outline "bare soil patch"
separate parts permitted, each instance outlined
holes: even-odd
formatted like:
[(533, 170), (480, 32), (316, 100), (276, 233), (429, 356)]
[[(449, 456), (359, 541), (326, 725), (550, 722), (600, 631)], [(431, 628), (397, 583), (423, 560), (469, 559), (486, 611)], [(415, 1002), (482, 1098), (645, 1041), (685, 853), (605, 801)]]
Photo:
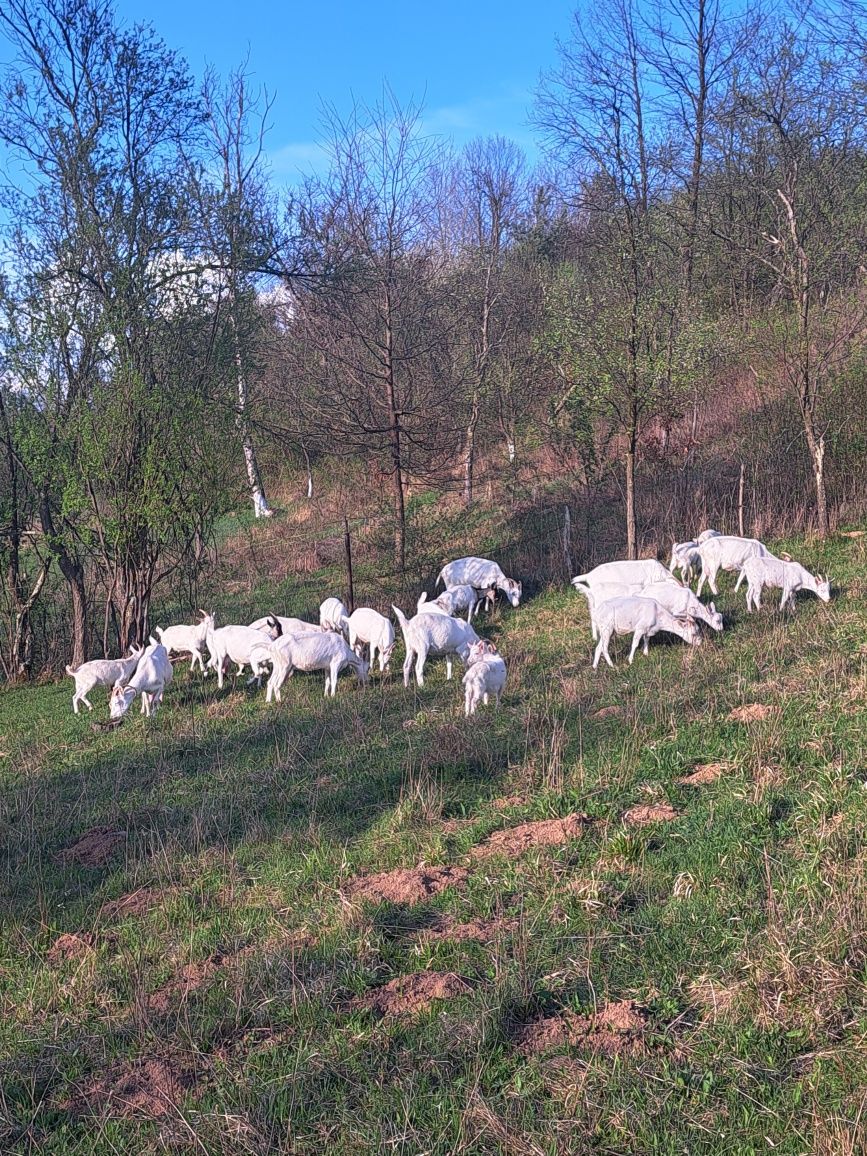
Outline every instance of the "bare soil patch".
[(535, 1055), (566, 1046), (612, 1056), (637, 1055), (647, 1050), (645, 1040), (647, 1017), (645, 1010), (631, 1000), (601, 1004), (593, 1015), (582, 1016), (570, 1011), (560, 1016), (545, 1017), (524, 1026), (517, 1037), (518, 1050), (525, 1055)]
[(521, 806), (526, 804), (526, 798), (521, 795), (515, 794), (494, 799), (492, 805), (495, 809), (500, 810)]
[(678, 785), (697, 786), (709, 784), (715, 782), (724, 774), (731, 770), (731, 766), (726, 763), (716, 763), (698, 764), (691, 773), (677, 779)]
[(368, 876), (356, 877), (347, 884), (347, 894), (353, 898), (375, 902), (387, 901), (411, 906), (439, 893), (450, 886), (461, 885), (465, 882), (468, 873), (465, 868), (452, 866), (422, 866), (414, 868), (401, 868)]
[(779, 707), (766, 704), (752, 703), (732, 709), (726, 718), (730, 721), (745, 723), (763, 720), (779, 712)]
[(415, 1015), (429, 1007), (432, 1002), (457, 997), (471, 990), (468, 984), (452, 972), (440, 972), (424, 971), (398, 977), (382, 987), (377, 988), (355, 1001), (353, 1006), (367, 1008), (382, 1016)]
[(168, 980), (163, 986), (147, 998), (146, 1003), (148, 1010), (160, 1014), (166, 1013), (174, 1002), (180, 1002), (206, 985), (219, 971), (250, 952), (249, 947), (238, 952), (224, 953), (218, 951), (206, 959), (186, 964), (177, 975)]
[(107, 902), (101, 908), (99, 914), (106, 919), (120, 919), (135, 916), (141, 916), (162, 905), (166, 898), (172, 894), (171, 889), (163, 889), (144, 887)]
[(125, 832), (105, 826), (97, 826), (84, 833), (73, 843), (57, 852), (54, 859), (62, 863), (75, 863), (86, 866), (100, 866), (107, 862), (126, 837)]
[(585, 828), (591, 821), (587, 815), (576, 813), (563, 818), (530, 822), (495, 832), (486, 840), (470, 852), (475, 858), (485, 858), (498, 854), (513, 856), (519, 855), (536, 847), (562, 845), (581, 837)]
[(613, 717), (621, 717), (624, 713), (623, 707), (617, 705), (608, 705), (600, 708), (593, 713), (591, 717), (595, 720), (602, 720)]
[(424, 941), (433, 941), (448, 940), (456, 942), (470, 942), (487, 943), (501, 935), (509, 934), (517, 929), (519, 922), (517, 918), (501, 917), (476, 917), (466, 922), (460, 923), (451, 916), (444, 915), (432, 926), (424, 930), (420, 938)]
[(77, 1098), (68, 1106), (80, 1112), (89, 1111), (95, 1114), (106, 1112), (114, 1116), (158, 1118), (175, 1112), (177, 1104), (196, 1083), (195, 1072), (191, 1065), (177, 1057), (159, 1057), (153, 1056), (115, 1065), (102, 1075), (92, 1078), (81, 1090)]
[(668, 804), (638, 804), (628, 809), (622, 816), (622, 821), (628, 825), (643, 826), (659, 822), (667, 822), (672, 821), (680, 817), (680, 812)]
[(82, 958), (93, 953), (96, 940), (94, 933), (80, 932), (78, 933), (64, 933), (59, 936), (47, 953), (47, 958), (50, 962), (54, 963)]

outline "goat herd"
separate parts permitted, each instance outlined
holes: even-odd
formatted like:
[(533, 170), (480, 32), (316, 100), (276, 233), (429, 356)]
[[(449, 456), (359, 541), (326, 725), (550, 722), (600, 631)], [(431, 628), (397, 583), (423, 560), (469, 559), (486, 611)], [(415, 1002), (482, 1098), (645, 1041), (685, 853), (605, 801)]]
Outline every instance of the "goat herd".
[[(295, 671), (326, 671), (325, 694), (334, 696), (339, 672), (349, 667), (363, 684), (376, 658), (381, 672), (387, 670), (397, 641), (392, 621), (374, 609), (360, 608), (349, 614), (340, 599), (329, 597), (320, 605), (320, 624), (269, 614), (249, 624), (216, 627), (213, 615), (201, 610), (198, 624), (157, 628), (147, 647), (133, 647), (127, 658), (91, 661), (65, 671), (76, 681), (72, 709), (78, 714), (80, 702), (93, 709), (86, 695), (96, 686), (110, 686), (110, 718), (119, 720), (139, 694), (145, 716), (155, 712), (173, 675), (170, 654), (188, 655), (204, 676), (213, 667), (220, 689), (229, 662), (234, 662), (240, 675), (248, 664), (256, 683), (270, 665), (265, 701), (280, 700), (283, 683)], [(747, 578), (747, 609), (759, 608), (762, 589), (769, 587), (782, 589), (781, 609), (794, 605), (795, 592), (808, 589), (827, 602), (830, 598), (830, 581), (813, 574), (787, 556), (777, 558), (757, 539), (721, 535), (707, 529), (692, 541), (674, 544), (668, 568), (654, 560), (608, 562), (572, 579), (572, 584), (588, 601), (593, 638), (598, 640), (593, 662), (594, 669), (603, 655), (610, 666), (609, 644), (613, 634), (633, 634), (629, 663), (641, 642), (647, 655), (649, 638), (661, 631), (672, 633), (694, 646), (701, 640), (699, 621), (720, 632), (724, 621), (712, 602), (706, 607), (698, 597), (706, 581), (715, 595), (719, 570), (740, 571), (735, 590)], [(482, 601), (490, 608), (500, 590), (516, 608), (522, 595), (521, 583), (507, 577), (497, 563), (471, 556), (447, 564), (436, 579), (446, 587), (444, 593), (429, 602), (423, 592), (411, 619), (393, 605), (405, 644), (404, 683), (408, 687), (413, 664), (419, 688), (428, 656), (444, 656), (450, 679), (454, 654), (467, 667), (463, 680), (467, 717), (493, 695), (498, 706), (506, 680), (506, 666), (493, 643), (478, 636), (471, 621)], [(688, 584), (699, 574), (695, 595)], [(466, 621), (455, 616), (466, 611)]]

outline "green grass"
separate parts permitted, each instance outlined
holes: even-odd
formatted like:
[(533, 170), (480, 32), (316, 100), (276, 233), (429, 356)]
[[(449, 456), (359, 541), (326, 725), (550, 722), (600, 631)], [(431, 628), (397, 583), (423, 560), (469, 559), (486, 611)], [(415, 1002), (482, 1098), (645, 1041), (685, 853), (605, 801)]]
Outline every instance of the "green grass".
[[(333, 701), (322, 698), (322, 678), (294, 676), (279, 707), (240, 684), (222, 691), (179, 670), (162, 709), (149, 725), (136, 713), (115, 732), (90, 729), (108, 714), (104, 697), (91, 717), (70, 712), (71, 682), (0, 692), (0, 1152), (415, 1153), (856, 1153), (865, 1149), (867, 898), (865, 879), (867, 658), (861, 541), (842, 540), (824, 547), (789, 542), (797, 556), (830, 573), (840, 591), (828, 607), (802, 596), (795, 616), (746, 615), (729, 578), (720, 599), (728, 630), (695, 651), (658, 641), (628, 669), (621, 639), (616, 670), (592, 672), (585, 604), (568, 591), (548, 591), (515, 611), (500, 608), (485, 630), (497, 640), (511, 672), (502, 709), (464, 721), (460, 689), (434, 661), (422, 692), (402, 688), (399, 647), (394, 674), (363, 689), (343, 678)], [(573, 1042), (532, 1056), (519, 1046), (524, 1024), (630, 998), (647, 1021), (638, 1047), (616, 1055)], [(465, 866), (468, 879), (417, 905), (360, 902), (350, 883), (361, 874), (421, 864)], [(363, 1003), (366, 992), (421, 969), (456, 973), (468, 989), (415, 1015), (380, 1018)], [(579, 840), (507, 857), (471, 853), (496, 829), (575, 812), (592, 819)], [(119, 1073), (143, 1080), (158, 1060), (178, 1073), (179, 1084), (134, 1110), (116, 1089)], [(424, 936), (439, 915), (508, 920), (488, 944)], [(96, 825), (120, 833), (114, 853), (102, 866), (78, 866), (56, 855)], [(620, 817), (638, 803), (670, 803), (677, 820), (633, 828)], [(112, 914), (104, 905), (145, 887), (152, 900), (139, 914)], [(677, 783), (699, 763), (725, 764), (718, 781), (696, 788)], [(758, 701), (778, 708), (764, 721), (733, 723), (730, 709)], [(88, 937), (71, 959), (51, 950), (63, 932)]]

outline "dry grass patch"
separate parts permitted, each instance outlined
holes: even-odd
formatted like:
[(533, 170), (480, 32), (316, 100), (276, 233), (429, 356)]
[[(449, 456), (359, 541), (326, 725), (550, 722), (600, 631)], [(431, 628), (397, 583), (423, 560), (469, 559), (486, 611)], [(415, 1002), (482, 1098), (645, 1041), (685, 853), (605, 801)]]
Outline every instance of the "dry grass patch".
[(763, 720), (780, 713), (780, 707), (775, 705), (752, 703), (733, 708), (726, 717), (730, 721), (749, 723)]
[(453, 866), (421, 866), (414, 868), (403, 868), (355, 878), (346, 885), (346, 893), (353, 899), (381, 902), (385, 901), (411, 906), (423, 901), (451, 886), (462, 885), (466, 880), (468, 873), (465, 868)]
[(706, 975), (701, 975), (690, 982), (686, 991), (692, 1003), (710, 1016), (712, 1020), (733, 1018), (734, 1009), (743, 996), (744, 986), (743, 982), (733, 982), (725, 984)]
[(576, 813), (561, 819), (553, 819), (530, 822), (495, 832), (489, 838), (472, 850), (471, 855), (475, 858), (487, 858), (497, 854), (503, 854), (510, 857), (517, 856), (538, 847), (562, 845), (582, 837), (584, 828), (592, 821), (584, 814)]

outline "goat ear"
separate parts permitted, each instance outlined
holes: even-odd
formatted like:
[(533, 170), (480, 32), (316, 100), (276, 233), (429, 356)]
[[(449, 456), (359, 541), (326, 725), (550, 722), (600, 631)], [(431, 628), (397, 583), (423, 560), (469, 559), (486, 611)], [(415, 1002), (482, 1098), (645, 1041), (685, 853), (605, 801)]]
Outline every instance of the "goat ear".
[(708, 607), (711, 613), (716, 613), (716, 608), (714, 602), (710, 602)]

